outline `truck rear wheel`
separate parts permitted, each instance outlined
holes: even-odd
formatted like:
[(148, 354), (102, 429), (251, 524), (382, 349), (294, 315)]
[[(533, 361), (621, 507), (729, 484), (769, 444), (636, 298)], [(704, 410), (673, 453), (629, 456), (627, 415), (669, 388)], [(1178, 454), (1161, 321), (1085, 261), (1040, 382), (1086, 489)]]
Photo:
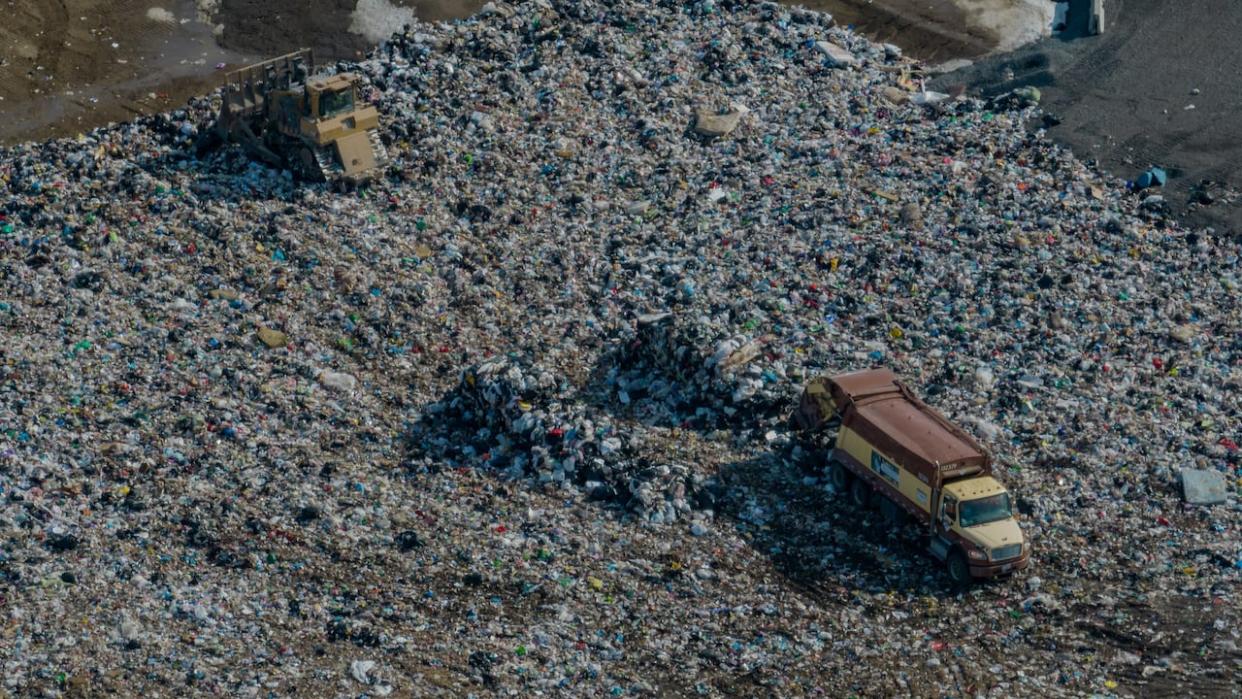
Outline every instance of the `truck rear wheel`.
[(969, 569), (969, 565), (965, 555), (960, 551), (953, 551), (949, 556), (947, 560), (947, 571), (952, 582), (959, 587), (965, 587), (970, 585), (973, 580)]
[(851, 484), (852, 475), (844, 465), (838, 461), (833, 461), (830, 467), (830, 481), (836, 491), (840, 493), (845, 493)]
[(871, 505), (873, 492), (871, 488), (862, 478), (855, 478), (851, 488), (851, 497), (855, 505), (862, 508), (866, 508)]

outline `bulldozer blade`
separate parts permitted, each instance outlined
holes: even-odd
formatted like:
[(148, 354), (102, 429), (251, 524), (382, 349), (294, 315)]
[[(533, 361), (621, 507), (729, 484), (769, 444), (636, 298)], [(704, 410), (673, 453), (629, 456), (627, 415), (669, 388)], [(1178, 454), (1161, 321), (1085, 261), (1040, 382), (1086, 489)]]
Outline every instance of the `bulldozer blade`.
[(234, 139), (242, 145), (255, 156), (276, 167), (284, 167), (285, 163), (282, 157), (268, 148), (244, 121), (238, 121), (232, 132)]
[(336, 142), (340, 162), (346, 175), (354, 176), (372, 169), (376, 166), (376, 159), (368, 133), (359, 131), (339, 139)]

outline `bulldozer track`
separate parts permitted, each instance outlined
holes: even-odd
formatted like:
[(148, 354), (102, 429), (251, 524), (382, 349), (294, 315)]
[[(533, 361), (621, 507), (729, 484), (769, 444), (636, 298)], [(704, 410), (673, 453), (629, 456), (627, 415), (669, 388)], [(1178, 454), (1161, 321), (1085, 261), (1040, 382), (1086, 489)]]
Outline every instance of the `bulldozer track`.
[(314, 156), (320, 170), (320, 176), (325, 179), (331, 180), (342, 175), (342, 169), (340, 165), (332, 155), (329, 146), (320, 146), (314, 150)]

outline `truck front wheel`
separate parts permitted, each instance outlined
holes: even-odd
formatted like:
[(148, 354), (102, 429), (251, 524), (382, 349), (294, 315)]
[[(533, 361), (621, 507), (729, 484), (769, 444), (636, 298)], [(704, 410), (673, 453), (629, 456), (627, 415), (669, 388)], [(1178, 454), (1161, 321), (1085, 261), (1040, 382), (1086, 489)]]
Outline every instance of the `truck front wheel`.
[(973, 580), (969, 569), (969, 565), (965, 555), (960, 551), (953, 551), (949, 556), (947, 560), (947, 571), (952, 582), (959, 587), (965, 587), (970, 585)]
[(873, 492), (869, 485), (862, 478), (855, 478), (851, 488), (851, 497), (855, 505), (861, 508), (866, 508), (871, 504)]

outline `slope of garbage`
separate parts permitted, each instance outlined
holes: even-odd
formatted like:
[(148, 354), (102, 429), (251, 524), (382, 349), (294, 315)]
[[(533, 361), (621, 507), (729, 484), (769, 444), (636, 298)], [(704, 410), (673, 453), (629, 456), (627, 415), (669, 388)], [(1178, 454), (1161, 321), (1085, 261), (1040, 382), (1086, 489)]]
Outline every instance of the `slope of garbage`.
[[(357, 64), (383, 114), (392, 164), (382, 181), (349, 194), (298, 182), (229, 148), (196, 160), (195, 133), (209, 120), (212, 100), (73, 138), (0, 151), (0, 317), (3, 321), (0, 496), (0, 696), (200, 695), (251, 696), (845, 696), (1226, 694), (1238, 690), (1239, 466), (1239, 238), (1178, 227), (1155, 198), (1133, 193), (1022, 126), (1035, 107), (1020, 97), (956, 101), (919, 90), (898, 48), (870, 43), (819, 14), (763, 2), (493, 2), (467, 22), (415, 25)], [(810, 376), (884, 364), (994, 449), (1035, 547), (1030, 571), (957, 594), (911, 530), (890, 531), (830, 491), (816, 449), (788, 433), (785, 417)], [(1224, 481), (1226, 496), (1198, 505), (1184, 501), (1182, 469)]]

